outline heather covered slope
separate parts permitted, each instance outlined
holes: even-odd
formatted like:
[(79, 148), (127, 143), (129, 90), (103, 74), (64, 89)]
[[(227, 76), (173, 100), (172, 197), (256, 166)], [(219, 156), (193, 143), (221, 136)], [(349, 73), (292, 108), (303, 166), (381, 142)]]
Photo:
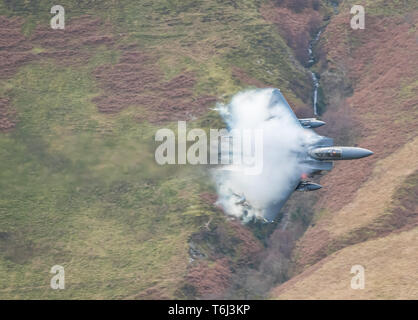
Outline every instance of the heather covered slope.
[[(271, 22), (265, 20), (254, 1), (61, 1), (66, 10), (66, 30), (52, 30), (49, 26), (51, 1), (1, 1), (0, 13), (0, 298), (190, 298), (213, 295), (222, 296), (228, 287), (233, 267), (253, 264), (263, 245), (247, 227), (226, 220), (224, 214), (212, 204), (217, 197), (204, 168), (182, 166), (158, 167), (154, 159), (154, 133), (161, 127), (175, 128), (176, 120), (188, 120), (190, 126), (219, 128), (223, 124), (211, 109), (217, 101), (224, 101), (241, 89), (253, 85), (280, 87), (298, 111), (308, 108), (310, 84), (309, 78)], [(51, 267), (58, 264), (66, 268), (66, 289), (61, 291), (50, 290)], [(196, 280), (201, 273), (213, 277), (202, 283)]]
[[(356, 244), (338, 251), (316, 264), (305, 272), (293, 278), (273, 291), (273, 297), (281, 299), (399, 299), (416, 299), (418, 295), (416, 284), (418, 280), (416, 269), (416, 261), (413, 257), (418, 249), (418, 227), (401, 233), (395, 233), (385, 237)], [(354, 290), (350, 287), (351, 279), (355, 274), (350, 274), (351, 266), (360, 265), (365, 266), (365, 288), (361, 290)]]
[[(347, 297), (341, 274), (350, 279), (351, 264), (373, 262), (366, 269), (370, 290), (363, 292), (361, 297), (411, 297), (414, 293), (413, 262), (417, 251), (408, 243), (416, 241), (417, 158), (416, 121), (417, 117), (416, 82), (417, 75), (416, 8), (413, 1), (368, 1), (367, 32), (349, 30), (349, 2), (342, 4), (339, 15), (333, 17), (317, 49), (321, 59), (315, 67), (320, 74), (327, 106), (324, 118), (328, 123), (320, 132), (346, 144), (357, 144), (376, 151), (373, 157), (353, 162), (339, 163), (331, 173), (322, 178), (323, 189), (319, 193), (295, 194), (288, 203), (286, 223), (246, 226), (228, 219), (215, 204), (216, 193), (205, 168), (192, 166), (157, 166), (154, 157), (156, 130), (165, 126), (176, 131), (177, 120), (188, 120), (188, 127), (223, 128), (223, 123), (212, 107), (245, 87), (279, 87), (299, 116), (311, 116), (311, 82), (307, 70), (303, 68), (309, 37), (333, 10), (321, 1), (179, 0), (61, 1), (66, 10), (66, 31), (52, 30), (49, 26), (51, 1), (3, 0), (0, 7), (0, 298), (141, 299), (176, 298), (265, 298), (272, 285), (288, 280), (291, 255), (297, 266), (291, 269), (296, 277), (272, 292), (274, 298), (312, 297), (318, 277), (326, 280), (316, 297)], [(58, 291), (50, 289), (51, 267), (58, 264), (66, 268), (66, 290)], [(392, 265), (400, 267), (381, 285), (373, 286)], [(293, 252), (294, 243), (308, 225), (312, 225)], [(332, 294), (326, 288), (337, 288)]]
[[(417, 203), (418, 142), (416, 124), (418, 117), (417, 83), (418, 67), (418, 46), (416, 28), (418, 21), (418, 8), (415, 1), (362, 1), (366, 9), (366, 30), (352, 30), (349, 25), (350, 17), (349, 8), (358, 2), (344, 1), (339, 8), (340, 13), (331, 20), (324, 33), (320, 44), (323, 54), (320, 65), (321, 81), (328, 99), (328, 111), (323, 115), (329, 126), (320, 130), (321, 134), (336, 135), (342, 143), (354, 143), (375, 151), (374, 156), (360, 161), (338, 163), (332, 172), (323, 177), (321, 181), (325, 187), (315, 209), (316, 213), (311, 225), (298, 243), (293, 255), (296, 266), (293, 273), (297, 277), (272, 291), (272, 297), (281, 299), (342, 298), (354, 299), (361, 298), (375, 299), (386, 298), (418, 299), (416, 272), (417, 250), (413, 248), (417, 241), (418, 208)], [(366, 270), (366, 290), (351, 290), (350, 285), (350, 268), (356, 264), (362, 264)], [(346, 123), (355, 126), (351, 129), (346, 127)]]

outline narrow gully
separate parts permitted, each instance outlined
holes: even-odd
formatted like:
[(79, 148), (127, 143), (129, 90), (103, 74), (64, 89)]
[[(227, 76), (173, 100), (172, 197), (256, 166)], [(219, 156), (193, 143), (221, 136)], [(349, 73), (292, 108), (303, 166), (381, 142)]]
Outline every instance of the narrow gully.
[(321, 28), (317, 33), (315, 37), (309, 42), (308, 51), (309, 58), (308, 65), (309, 70), (311, 74), (313, 85), (313, 89), (314, 87), (312, 102), (313, 100), (313, 107), (314, 115), (317, 116), (318, 114), (318, 99), (319, 79), (317, 74), (310, 69), (315, 63), (315, 56), (313, 50), (314, 47), (319, 40), (323, 29)]

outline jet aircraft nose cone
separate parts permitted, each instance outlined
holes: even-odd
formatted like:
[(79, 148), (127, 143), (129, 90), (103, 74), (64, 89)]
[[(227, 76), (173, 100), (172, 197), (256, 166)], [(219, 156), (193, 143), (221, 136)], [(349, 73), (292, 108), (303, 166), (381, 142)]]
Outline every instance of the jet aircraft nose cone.
[(317, 190), (322, 188), (322, 186), (318, 184), (311, 184), (309, 187), (310, 190)]
[(371, 150), (365, 149), (364, 148), (365, 152), (364, 150), (364, 156), (362, 157), (367, 157), (374, 154)]
[(342, 156), (343, 159), (358, 159), (370, 156), (371, 155), (373, 155), (373, 152), (367, 149), (361, 148), (352, 147), (348, 147), (343, 149)]
[(313, 128), (317, 128), (322, 126), (326, 124), (324, 121), (319, 120), (315, 120), (315, 121), (312, 126)]

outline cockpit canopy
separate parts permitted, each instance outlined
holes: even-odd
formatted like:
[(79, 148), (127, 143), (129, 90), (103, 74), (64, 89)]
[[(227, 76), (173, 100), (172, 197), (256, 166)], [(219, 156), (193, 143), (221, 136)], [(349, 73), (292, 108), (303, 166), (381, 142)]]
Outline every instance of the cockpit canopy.
[(338, 148), (317, 148), (313, 150), (313, 154), (317, 159), (330, 160), (334, 159), (337, 160), (342, 158), (342, 150)]

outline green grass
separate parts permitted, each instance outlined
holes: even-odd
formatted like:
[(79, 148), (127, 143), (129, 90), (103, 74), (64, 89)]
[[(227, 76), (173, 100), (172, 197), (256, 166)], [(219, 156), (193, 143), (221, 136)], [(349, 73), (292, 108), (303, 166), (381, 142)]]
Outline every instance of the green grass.
[(389, 1), (383, 0), (363, 0), (359, 1), (351, 0), (344, 0), (340, 6), (340, 12), (341, 12), (350, 8), (354, 5), (360, 5), (364, 6), (367, 20), (367, 15), (376, 16), (388, 16), (403, 15), (407, 12), (411, 12), (418, 9), (418, 5), (416, 1), (412, 0), (393, 0)]
[[(12, 132), (0, 134), (0, 298), (22, 299), (53, 298), (133, 298), (153, 287), (166, 297), (173, 297), (185, 273), (188, 260), (188, 237), (212, 216), (217, 216), (217, 221), (223, 221), (221, 213), (201, 202), (199, 194), (205, 191), (213, 191), (213, 185), (202, 167), (175, 166), (159, 167), (154, 160), (154, 134), (159, 127), (134, 120), (134, 116), (142, 112), (144, 106), (130, 106), (117, 115), (100, 114), (91, 100), (102, 92), (91, 73), (97, 66), (117, 63), (121, 53), (118, 49), (92, 47), (87, 49), (92, 55), (88, 64), (81, 66), (65, 66), (54, 60), (45, 59), (23, 66), (12, 78), (0, 81), (0, 97), (8, 97), (17, 113), (17, 126)], [(158, 64), (167, 80), (185, 71), (193, 71), (197, 78), (195, 94), (215, 95), (222, 101), (245, 87), (232, 78), (231, 71), (234, 66), (240, 67), (252, 77), (282, 89), (292, 102), (304, 98), (295, 88), (309, 85), (309, 81), (290, 61), (290, 51), (271, 25), (262, 19), (253, 1), (237, 1), (237, 9), (232, 2), (208, 1), (103, 1), (88, 7), (75, 1), (60, 2), (66, 8), (66, 24), (71, 24), (72, 18), (85, 14), (97, 15), (111, 24), (115, 35), (123, 32), (128, 35), (117, 43), (133, 43), (158, 57)], [(8, 16), (20, 15), (25, 20), (22, 31), (28, 37), (38, 25), (49, 25), (51, 1), (26, 1), (0, 2), (0, 14)], [(51, 267), (57, 264), (65, 266), (67, 289), (60, 291), (49, 289)], [(189, 126), (221, 126), (222, 122), (214, 112), (210, 112)], [(45, 52), (46, 48), (34, 47), (33, 53)], [(261, 66), (255, 62), (259, 59), (263, 61)], [(177, 124), (166, 124), (172, 129)]]
[[(0, 136), (0, 185), (1, 231), (7, 233), (14, 240), (3, 244), (7, 249), (0, 259), (0, 264), (5, 272), (0, 273), (0, 297), (7, 298), (63, 297), (68, 298), (114, 298), (134, 294), (168, 276), (170, 265), (180, 259), (187, 261), (186, 238), (195, 227), (194, 219), (183, 219), (189, 207), (199, 205), (198, 197), (178, 198), (179, 185), (187, 184), (193, 194), (200, 190), (196, 182), (198, 174), (176, 167), (162, 168), (156, 165), (153, 158), (152, 138), (155, 128), (145, 124), (137, 125), (128, 114), (122, 114), (111, 119), (99, 114), (90, 100), (93, 87), (86, 71), (40, 64), (24, 67), (12, 82), (11, 97), (19, 115), (17, 130)], [(58, 293), (48, 288), (49, 268), (59, 263), (66, 268), (68, 289)]]

